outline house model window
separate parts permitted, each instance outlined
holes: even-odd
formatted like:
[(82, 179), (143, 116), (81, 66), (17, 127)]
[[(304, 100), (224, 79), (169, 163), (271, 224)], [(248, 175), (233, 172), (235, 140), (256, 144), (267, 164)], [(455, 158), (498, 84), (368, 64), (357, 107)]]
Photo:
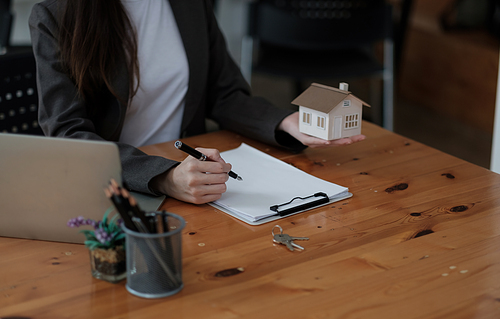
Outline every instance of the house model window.
[[(361, 123), (363, 106), (371, 106), (366, 103), (349, 92), (347, 83), (340, 83), (339, 88), (335, 88), (328, 86), (314, 83), (293, 101), (292, 104), (298, 105), (300, 114), (299, 128), (300, 132), (313, 136), (327, 140), (333, 140), (361, 134)], [(316, 125), (310, 125), (313, 120)]]
[(303, 123), (308, 124), (306, 125), (311, 125), (311, 113), (304, 112), (303, 115)]
[(351, 114), (345, 116), (345, 129), (351, 129), (358, 128), (359, 124), (358, 118), (359, 120), (359, 114)]
[(317, 126), (322, 129), (325, 129), (325, 117), (321, 116), (318, 116), (317, 119)]

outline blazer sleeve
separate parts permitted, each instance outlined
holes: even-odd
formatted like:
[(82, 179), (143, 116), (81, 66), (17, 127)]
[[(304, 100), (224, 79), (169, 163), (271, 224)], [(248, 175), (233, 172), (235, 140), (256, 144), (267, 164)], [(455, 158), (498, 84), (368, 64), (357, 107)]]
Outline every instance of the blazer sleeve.
[(101, 127), (91, 115), (85, 102), (79, 96), (75, 84), (64, 71), (59, 55), (57, 39), (58, 25), (56, 17), (58, 1), (46, 1), (41, 4), (37, 4), (33, 7), (29, 22), (32, 44), (37, 66), (37, 81), (39, 109), (39, 123), (46, 136), (85, 139), (101, 141), (107, 140), (116, 142), (119, 148), (124, 181), (131, 190), (154, 195), (160, 195), (148, 187), (151, 179), (177, 165), (178, 162), (161, 157), (148, 155), (129, 145), (118, 142), (121, 124), (120, 119), (120, 112), (124, 112), (125, 108), (120, 107), (118, 101), (108, 92), (102, 95), (102, 103), (99, 107), (105, 108), (106, 112), (99, 115), (107, 123)]

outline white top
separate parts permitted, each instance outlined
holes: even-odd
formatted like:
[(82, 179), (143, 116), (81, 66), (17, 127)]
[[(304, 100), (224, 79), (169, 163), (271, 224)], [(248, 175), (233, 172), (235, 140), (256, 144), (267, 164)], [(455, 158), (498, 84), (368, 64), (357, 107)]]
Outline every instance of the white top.
[(138, 59), (140, 71), (140, 86), (138, 92), (129, 103), (124, 124), (119, 141), (132, 145), (136, 147), (173, 140), (179, 138), (181, 125), (184, 109), (185, 96), (188, 88), (189, 68), (182, 40), (170, 6), (169, 1), (149, 0), (121, 0), (136, 30), (138, 41)]

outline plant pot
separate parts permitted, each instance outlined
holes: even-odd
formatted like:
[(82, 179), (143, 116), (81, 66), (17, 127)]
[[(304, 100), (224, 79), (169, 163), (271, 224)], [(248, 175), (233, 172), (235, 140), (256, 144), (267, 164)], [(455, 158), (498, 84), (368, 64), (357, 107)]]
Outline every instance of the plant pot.
[(126, 258), (124, 246), (119, 246), (112, 249), (103, 249), (97, 248), (89, 251), (90, 255), (91, 272), (93, 277), (113, 283), (116, 283), (126, 278)]

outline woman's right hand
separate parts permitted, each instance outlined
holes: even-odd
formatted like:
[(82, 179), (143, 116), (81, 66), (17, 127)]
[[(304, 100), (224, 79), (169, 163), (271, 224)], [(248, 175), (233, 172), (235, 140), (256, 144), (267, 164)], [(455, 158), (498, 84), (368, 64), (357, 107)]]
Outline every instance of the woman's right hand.
[(171, 197), (187, 202), (197, 204), (201, 204), (218, 200), (226, 190), (226, 182), (229, 178), (228, 173), (231, 169), (231, 165), (227, 163), (221, 158), (218, 150), (212, 149), (196, 148), (208, 157), (211, 161), (201, 161), (189, 156), (177, 166), (171, 169), (165, 173), (152, 180), (154, 188)]

